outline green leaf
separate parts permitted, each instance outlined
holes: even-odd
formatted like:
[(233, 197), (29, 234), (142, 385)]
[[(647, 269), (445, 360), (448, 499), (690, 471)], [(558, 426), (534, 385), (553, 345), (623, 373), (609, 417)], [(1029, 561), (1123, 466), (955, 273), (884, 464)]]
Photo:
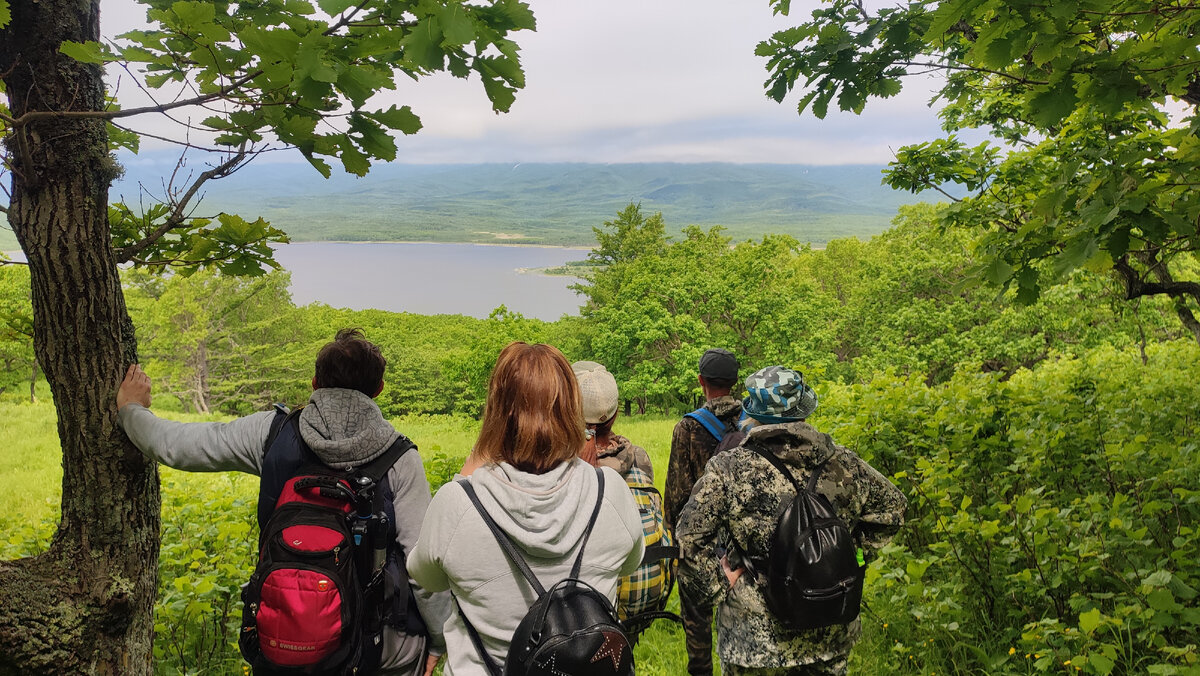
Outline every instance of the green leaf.
[(1056, 126), (1072, 113), (1078, 101), (1073, 78), (1068, 75), (1045, 89), (1034, 94), (1030, 100), (1030, 116), (1040, 125), (1046, 127)]
[(386, 110), (368, 114), (373, 118), (387, 127), (396, 130), (408, 135), (414, 134), (421, 129), (422, 125), (420, 118), (406, 105), (399, 108), (393, 105)]
[(358, 4), (357, 0), (318, 0), (318, 5), (323, 11), (332, 16), (336, 17), (344, 11)]
[(348, 137), (344, 137), (339, 146), (341, 150), (340, 157), (346, 172), (359, 176), (364, 176), (369, 172), (370, 164), (368, 157), (356, 148)]
[(82, 63), (102, 64), (115, 59), (115, 55), (96, 41), (79, 42), (63, 41), (60, 46), (60, 52)]
[(361, 135), (358, 141), (360, 147), (368, 153), (370, 157), (390, 161), (394, 160), (396, 156), (396, 147), (395, 142), (387, 132), (382, 129), (372, 120), (361, 114), (355, 114), (350, 117), (350, 128)]
[(1099, 609), (1092, 609), (1079, 615), (1079, 629), (1087, 634), (1091, 635), (1104, 619), (1103, 615)]
[(444, 62), (444, 53), (440, 46), (442, 39), (442, 33), (436, 18), (430, 17), (417, 25), (401, 42), (404, 53), (405, 60), (424, 70), (431, 71), (440, 69)]
[(11, 11), (8, 0), (0, 0), (0, 28), (3, 28), (9, 24), (11, 20)]
[(1158, 589), (1146, 596), (1147, 603), (1150, 607), (1156, 610), (1167, 612), (1177, 612), (1183, 608), (1175, 601), (1173, 596), (1168, 589)]
[(997, 257), (991, 261), (984, 272), (984, 278), (993, 285), (1002, 285), (1011, 278), (1014, 268), (1001, 258)]
[(1081, 267), (1099, 251), (1095, 237), (1082, 236), (1069, 243), (1055, 260), (1055, 270), (1061, 276)]
[(215, 3), (184, 0), (172, 4), (171, 9), (187, 27), (198, 27), (208, 23), (212, 23), (215, 17)]
[(1112, 672), (1115, 665), (1115, 661), (1098, 652), (1094, 652), (1087, 655), (1088, 662), (1100, 676), (1107, 676)]
[(443, 44), (458, 45), (465, 45), (475, 40), (477, 32), (474, 22), (468, 16), (463, 5), (451, 4), (437, 13), (443, 32)]
[(297, 76), (306, 77), (318, 82), (333, 83), (338, 80), (338, 70), (327, 60), (325, 51), (319, 46), (309, 43), (304, 43), (297, 54)]
[(308, 162), (326, 179), (330, 178), (332, 172), (329, 164), (322, 159), (306, 154), (305, 157)]
[(498, 112), (507, 112), (515, 100), (515, 89), (502, 80), (482, 74), (481, 77), (486, 94), (491, 101), (493, 109)]

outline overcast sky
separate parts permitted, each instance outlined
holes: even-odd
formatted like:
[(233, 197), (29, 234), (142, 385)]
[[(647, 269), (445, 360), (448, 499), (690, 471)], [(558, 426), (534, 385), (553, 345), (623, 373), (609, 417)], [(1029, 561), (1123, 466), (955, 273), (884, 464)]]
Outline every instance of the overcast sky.
[[(796, 114), (797, 95), (780, 105), (764, 96), (765, 60), (754, 55), (755, 44), (796, 20), (773, 16), (766, 0), (530, 0), (538, 21), (538, 31), (516, 33), (528, 81), (509, 114), (494, 115), (478, 81), (464, 81), (446, 76), (401, 83), (394, 101), (412, 106), (426, 125), (419, 134), (401, 139), (398, 161), (416, 163), (536, 162), (708, 162), (827, 164), (887, 163), (899, 146), (932, 138), (938, 131), (936, 116), (926, 105), (934, 82), (912, 82), (899, 97), (871, 102), (863, 116), (833, 112), (824, 120)], [(102, 0), (102, 30), (109, 38), (138, 25), (145, 9), (131, 0)], [(123, 106), (140, 105), (134, 89), (126, 84), (120, 88)], [(791, 3), (796, 18), (816, 4), (811, 0)], [(161, 132), (157, 120), (139, 120), (134, 127)], [(162, 145), (147, 139), (144, 149)]]

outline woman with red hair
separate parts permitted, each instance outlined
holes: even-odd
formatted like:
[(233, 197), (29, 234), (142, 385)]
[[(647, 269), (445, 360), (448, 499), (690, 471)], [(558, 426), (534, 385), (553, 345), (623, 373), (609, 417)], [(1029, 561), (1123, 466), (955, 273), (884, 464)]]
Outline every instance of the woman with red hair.
[[(619, 579), (637, 569), (643, 554), (642, 525), (636, 505), (620, 474), (605, 468), (602, 496), (596, 470), (578, 457), (586, 439), (580, 391), (572, 369), (559, 350), (549, 345), (514, 342), (502, 350), (492, 374), (479, 437), (464, 472), (482, 507), (516, 547), (545, 588), (569, 576), (573, 565), (582, 551), (581, 579), (614, 601)], [(482, 648), (494, 661), (503, 665), (514, 630), (537, 597), (527, 582), (516, 572), (461, 484), (451, 481), (436, 493), (426, 515), (418, 541), (407, 562), (409, 574), (428, 593), (449, 589), (457, 601), (457, 609), (446, 622), (447, 675), (471, 676), (490, 672), (467, 627), (473, 627)], [(584, 548), (582, 542), (598, 500), (600, 505)]]

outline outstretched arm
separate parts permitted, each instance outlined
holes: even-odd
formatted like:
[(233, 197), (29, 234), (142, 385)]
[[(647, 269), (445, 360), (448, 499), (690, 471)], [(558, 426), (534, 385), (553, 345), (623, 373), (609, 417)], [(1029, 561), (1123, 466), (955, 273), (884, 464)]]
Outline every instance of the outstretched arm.
[(241, 471), (257, 475), (261, 473), (263, 449), (275, 413), (271, 411), (261, 412), (226, 423), (182, 423), (158, 418), (148, 409), (151, 399), (151, 380), (136, 363), (130, 367), (117, 392), (118, 424), (138, 449), (149, 458), (173, 468), (188, 471)]

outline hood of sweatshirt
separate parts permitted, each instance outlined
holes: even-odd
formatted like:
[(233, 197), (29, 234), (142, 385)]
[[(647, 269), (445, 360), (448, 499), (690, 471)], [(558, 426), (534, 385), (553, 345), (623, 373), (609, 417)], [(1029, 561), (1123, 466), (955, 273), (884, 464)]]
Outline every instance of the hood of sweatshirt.
[[(484, 507), (504, 532), (525, 552), (535, 557), (560, 558), (569, 553), (581, 540), (596, 501), (597, 485), (595, 468), (580, 459), (576, 458), (540, 475), (523, 472), (507, 463), (483, 465), (472, 474), (471, 481)], [(611, 481), (615, 478), (608, 475), (605, 480)]]
[(398, 432), (384, 418), (379, 408), (371, 398), (356, 390), (337, 388), (321, 388), (313, 391), (308, 404), (302, 410), (299, 417), (299, 428), (302, 439), (325, 464), (340, 470), (350, 469), (370, 461), (385, 452), (398, 436)]

